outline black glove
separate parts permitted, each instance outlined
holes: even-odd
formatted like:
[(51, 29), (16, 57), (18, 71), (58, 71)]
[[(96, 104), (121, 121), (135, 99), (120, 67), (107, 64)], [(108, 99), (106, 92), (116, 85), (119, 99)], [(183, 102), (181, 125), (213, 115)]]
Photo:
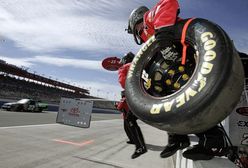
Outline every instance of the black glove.
[(174, 26), (168, 26), (170, 27), (165, 27), (158, 29), (155, 30), (155, 37), (157, 41), (161, 47), (168, 46), (173, 44), (174, 34)]
[(120, 63), (124, 65), (125, 64), (130, 63), (128, 62), (132, 62), (132, 61), (135, 56), (132, 52), (130, 52), (126, 54), (121, 58)]
[(177, 57), (178, 57), (178, 53), (175, 49), (174, 44), (173, 46), (174, 36), (174, 26), (168, 26), (170, 27), (166, 27), (156, 30), (155, 33), (155, 37), (157, 41), (157, 45), (156, 48), (160, 48), (159, 49), (161, 53), (164, 58), (164, 59), (174, 61), (174, 63)]
[(125, 97), (125, 90), (121, 91), (121, 96), (122, 98)]

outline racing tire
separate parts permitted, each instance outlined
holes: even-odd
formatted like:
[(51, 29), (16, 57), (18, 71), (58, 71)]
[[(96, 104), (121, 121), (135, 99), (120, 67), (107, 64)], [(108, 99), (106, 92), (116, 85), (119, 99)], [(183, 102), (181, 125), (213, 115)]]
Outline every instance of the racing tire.
[(21, 105), (17, 107), (17, 111), (22, 112), (24, 111), (24, 109), (23, 105)]
[(17, 107), (13, 106), (11, 106), (10, 109), (10, 111), (17, 111)]
[[(154, 35), (145, 43), (136, 55), (129, 70), (126, 81), (126, 98), (131, 111), (140, 119), (146, 123), (159, 129), (167, 131), (172, 133), (183, 134), (199, 133), (209, 129), (219, 123), (229, 115), (237, 104), (240, 98), (243, 89), (244, 75), (241, 61), (236, 50), (227, 34), (216, 24), (204, 19), (196, 18), (188, 25), (186, 36), (186, 41), (195, 51), (195, 68), (190, 78), (186, 84), (174, 93), (168, 95), (158, 96), (150, 95), (144, 86), (144, 81), (142, 78), (142, 74), (145, 67), (154, 56), (154, 49), (157, 45)], [(187, 20), (176, 23), (175, 42), (180, 41), (183, 28)]]

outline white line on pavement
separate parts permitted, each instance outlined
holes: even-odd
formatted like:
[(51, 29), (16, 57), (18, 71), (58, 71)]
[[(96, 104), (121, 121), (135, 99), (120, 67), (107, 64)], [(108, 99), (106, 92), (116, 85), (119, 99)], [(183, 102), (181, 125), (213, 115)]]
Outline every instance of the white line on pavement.
[[(1, 127), (0, 128), (1, 129), (17, 128), (21, 128), (34, 127), (49, 126), (58, 125), (62, 125), (60, 124), (55, 123), (53, 124), (45, 124), (33, 125), (29, 125), (15, 126)], [(110, 120), (105, 120), (91, 121), (92, 122), (107, 122), (115, 120), (122, 120), (120, 119), (114, 119)]]

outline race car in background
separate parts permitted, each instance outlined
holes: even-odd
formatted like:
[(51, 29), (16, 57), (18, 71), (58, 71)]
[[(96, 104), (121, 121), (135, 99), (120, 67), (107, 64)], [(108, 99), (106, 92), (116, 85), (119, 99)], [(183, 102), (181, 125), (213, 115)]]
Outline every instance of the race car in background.
[(9, 111), (17, 111), (34, 112), (41, 112), (46, 109), (48, 108), (47, 104), (43, 103), (39, 102), (41, 101), (37, 101), (30, 99), (22, 99), (16, 102), (4, 103), (1, 108), (6, 110)]

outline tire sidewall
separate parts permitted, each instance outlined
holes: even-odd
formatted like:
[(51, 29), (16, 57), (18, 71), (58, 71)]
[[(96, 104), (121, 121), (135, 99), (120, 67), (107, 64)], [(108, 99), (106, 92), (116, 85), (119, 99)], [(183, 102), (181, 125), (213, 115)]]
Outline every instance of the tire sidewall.
[[(126, 85), (126, 95), (128, 104), (136, 116), (145, 122), (156, 127), (172, 132), (184, 132), (181, 130), (185, 127), (193, 128), (198, 126), (204, 120), (204, 116), (216, 115), (214, 111), (209, 111), (208, 108), (214, 102), (216, 97), (220, 94), (222, 89), (225, 85), (229, 75), (232, 64), (232, 56), (233, 49), (231, 48), (230, 41), (220, 28), (215, 24), (203, 19), (195, 19), (189, 26), (187, 32), (186, 40), (190, 42), (196, 49), (199, 56), (196, 62), (196, 68), (189, 82), (184, 85), (180, 90), (173, 94), (166, 97), (159, 98), (149, 95), (142, 87), (142, 81), (140, 77), (147, 61), (152, 57), (151, 53), (156, 44), (156, 40), (154, 36), (149, 39), (143, 46), (137, 54), (133, 61), (127, 76)], [(210, 121), (210, 127), (217, 123), (217, 120), (212, 122), (210, 117), (205, 120)], [(180, 29), (176, 34), (179, 36), (182, 30)], [(222, 114), (216, 117), (219, 118), (223, 118)], [(177, 26), (181, 28), (180, 22)]]

